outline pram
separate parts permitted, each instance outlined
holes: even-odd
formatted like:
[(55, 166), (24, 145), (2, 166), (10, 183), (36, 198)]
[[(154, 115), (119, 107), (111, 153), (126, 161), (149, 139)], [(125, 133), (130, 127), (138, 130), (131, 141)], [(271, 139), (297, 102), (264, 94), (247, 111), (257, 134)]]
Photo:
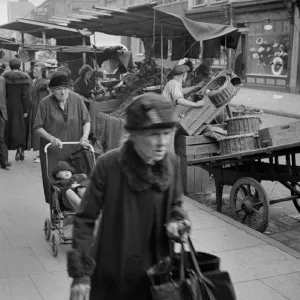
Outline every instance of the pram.
[[(48, 156), (48, 147), (51, 146), (51, 142), (45, 146), (44, 150), (46, 158), (46, 168), (49, 180), (51, 184), (50, 218), (46, 218), (44, 225), (45, 238), (48, 242), (51, 239), (50, 243), (53, 255), (55, 258), (58, 254), (59, 244), (72, 244), (72, 235), (66, 234), (64, 230), (66, 226), (72, 227), (73, 216), (75, 215), (75, 211), (69, 209), (65, 207), (62, 200), (60, 188), (49, 175)], [(85, 173), (89, 176), (92, 170), (95, 165), (95, 156), (94, 149), (90, 144), (88, 149), (84, 148), (71, 155), (68, 162), (75, 169), (76, 173)], [(62, 145), (79, 145), (79, 142), (63, 142)]]

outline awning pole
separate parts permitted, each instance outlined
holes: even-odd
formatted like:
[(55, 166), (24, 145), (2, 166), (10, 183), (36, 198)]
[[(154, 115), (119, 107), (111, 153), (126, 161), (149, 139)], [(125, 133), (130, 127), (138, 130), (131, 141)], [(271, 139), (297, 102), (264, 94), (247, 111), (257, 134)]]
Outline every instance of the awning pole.
[[(21, 37), (22, 45), (23, 47), (25, 43), (25, 34), (23, 33), (21, 33)], [(26, 63), (22, 62), (22, 69), (24, 73), (25, 71), (25, 64)]]
[[(86, 63), (86, 52), (83, 52), (83, 65), (87, 64)], [(86, 46), (86, 43), (85, 36), (82, 36), (82, 45), (85, 46)]]
[(44, 30), (42, 33), (43, 44), (46, 45), (46, 33)]
[(164, 66), (163, 61), (163, 27), (161, 23), (161, 94), (163, 91), (163, 79), (164, 77), (163, 64)]

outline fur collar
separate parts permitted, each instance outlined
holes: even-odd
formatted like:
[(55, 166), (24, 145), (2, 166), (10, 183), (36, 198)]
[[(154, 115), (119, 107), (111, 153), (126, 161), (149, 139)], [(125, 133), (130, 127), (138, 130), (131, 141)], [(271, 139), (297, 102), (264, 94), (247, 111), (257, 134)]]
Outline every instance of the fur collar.
[(13, 84), (17, 85), (24, 84), (31, 84), (31, 79), (29, 75), (28, 74), (21, 71), (11, 71), (11, 70), (3, 73), (3, 77), (5, 78), (7, 84)]
[(137, 191), (141, 191), (146, 190), (150, 188), (155, 188), (161, 191), (166, 191), (170, 184), (170, 165), (167, 156), (161, 161), (156, 163), (154, 166), (146, 164), (139, 156), (135, 150), (131, 141), (126, 141), (121, 148), (119, 162), (122, 170), (127, 177), (129, 185), (131, 189)]

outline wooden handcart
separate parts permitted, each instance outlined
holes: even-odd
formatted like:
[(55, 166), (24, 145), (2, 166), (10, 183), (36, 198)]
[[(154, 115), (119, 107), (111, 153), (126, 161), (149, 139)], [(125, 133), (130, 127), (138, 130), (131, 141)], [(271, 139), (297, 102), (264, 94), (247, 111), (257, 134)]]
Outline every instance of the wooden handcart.
[[(268, 226), (270, 215), (269, 205), (292, 200), (296, 208), (300, 213), (300, 164), (297, 165), (297, 156), (300, 152), (300, 142), (299, 142), (284, 145), (258, 149), (239, 153), (216, 156), (194, 160), (192, 165), (201, 167), (214, 175), (216, 189), (217, 211), (221, 212), (222, 208), (223, 185), (231, 185), (230, 201), (233, 212), (237, 214), (238, 219), (244, 224), (263, 233)], [(279, 199), (270, 199), (261, 184), (261, 181), (267, 181), (278, 182), (290, 190), (292, 196)]]

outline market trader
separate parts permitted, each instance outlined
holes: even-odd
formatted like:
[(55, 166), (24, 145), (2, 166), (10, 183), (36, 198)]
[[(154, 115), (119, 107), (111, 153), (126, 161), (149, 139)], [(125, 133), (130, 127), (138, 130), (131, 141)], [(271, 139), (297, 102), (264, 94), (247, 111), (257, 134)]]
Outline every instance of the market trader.
[[(173, 78), (166, 85), (163, 91), (163, 96), (167, 99), (173, 103), (174, 109), (178, 105), (189, 107), (200, 108), (205, 105), (205, 100), (202, 100), (195, 102), (190, 101), (184, 98), (184, 93), (189, 93), (200, 85), (200, 83), (195, 86), (182, 89), (182, 85), (187, 78), (190, 68), (185, 65), (177, 65), (172, 69)], [(170, 145), (170, 150), (173, 154), (175, 152), (174, 145), (176, 131), (174, 131), (171, 139)]]
[(184, 93), (188, 93), (193, 90), (200, 86), (200, 82), (198, 85), (191, 87), (186, 88), (182, 89), (182, 84), (184, 83), (187, 78), (188, 74), (188, 72), (190, 69), (188, 66), (184, 65), (176, 65), (173, 69), (172, 71), (173, 77), (166, 85), (163, 91), (163, 96), (172, 102), (174, 106), (179, 105), (190, 107), (200, 108), (204, 106), (206, 101), (202, 100), (195, 102), (190, 101), (184, 98)]

